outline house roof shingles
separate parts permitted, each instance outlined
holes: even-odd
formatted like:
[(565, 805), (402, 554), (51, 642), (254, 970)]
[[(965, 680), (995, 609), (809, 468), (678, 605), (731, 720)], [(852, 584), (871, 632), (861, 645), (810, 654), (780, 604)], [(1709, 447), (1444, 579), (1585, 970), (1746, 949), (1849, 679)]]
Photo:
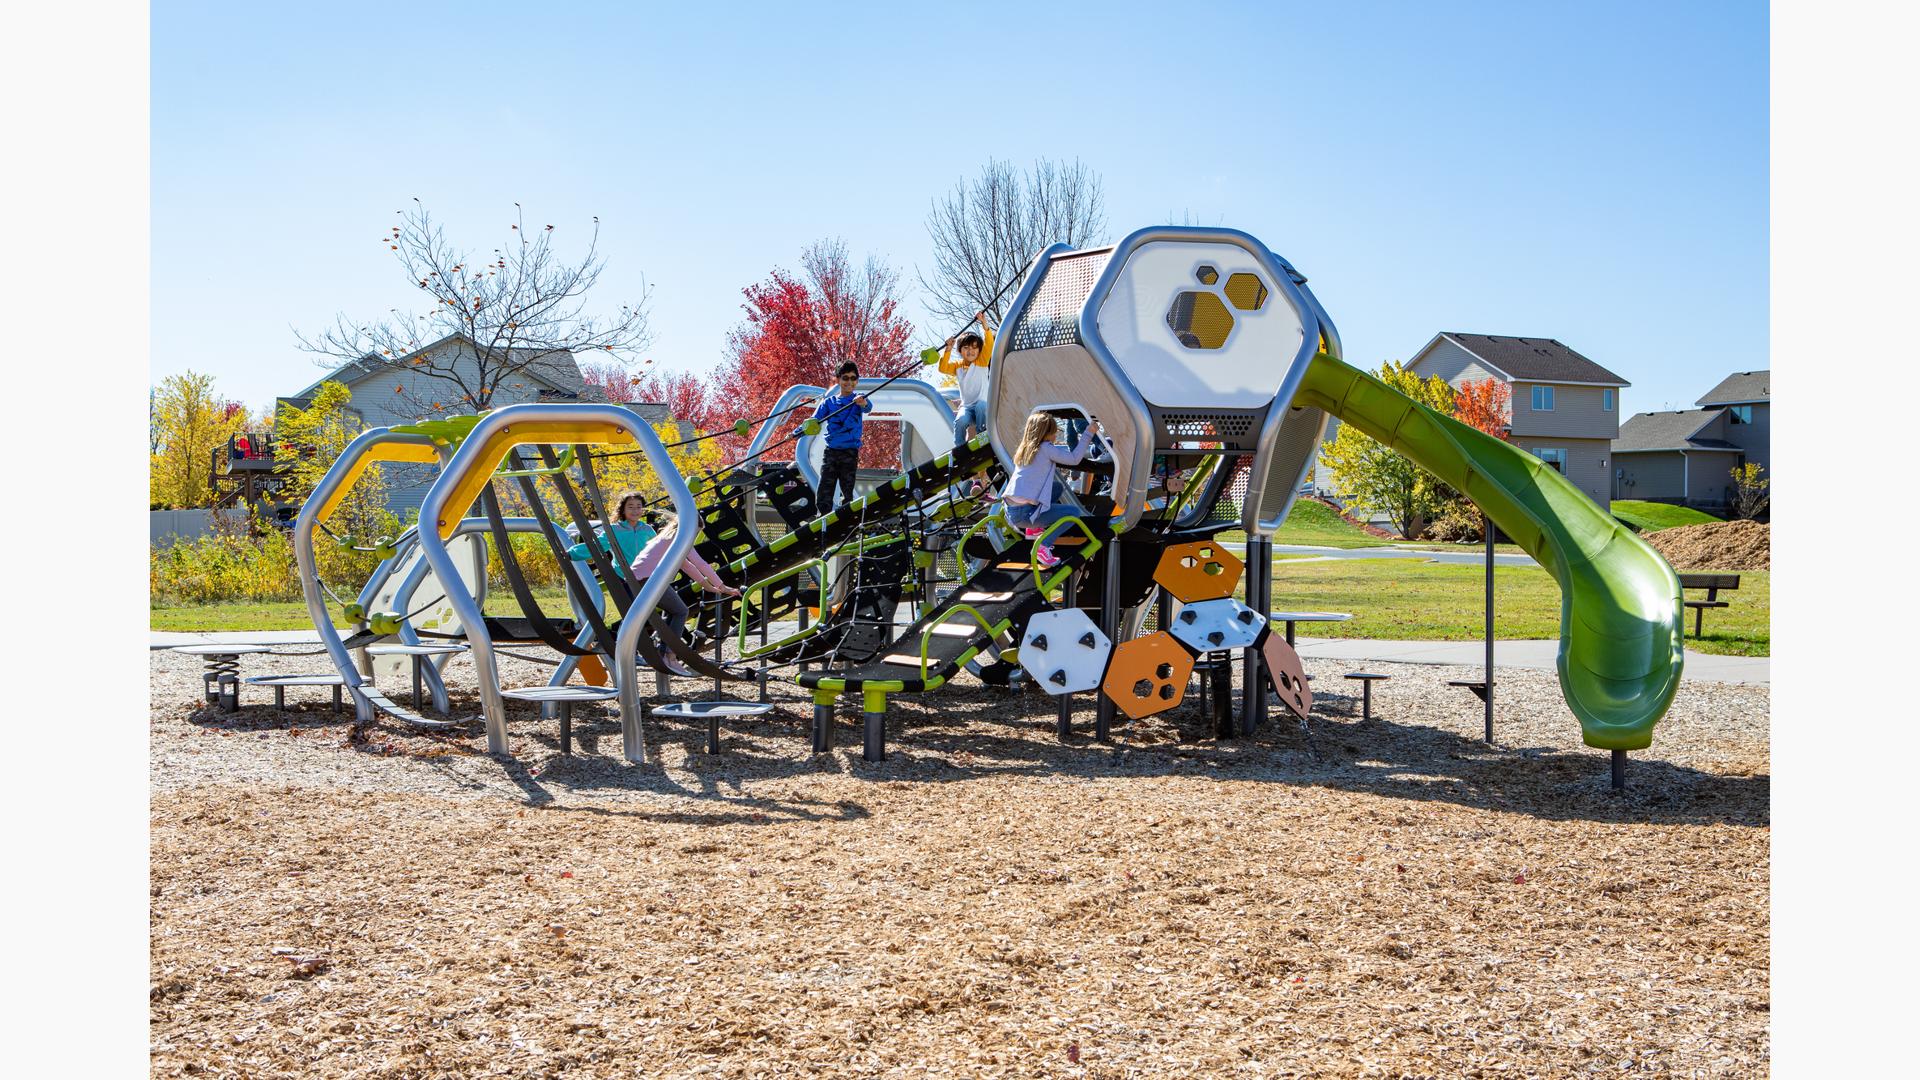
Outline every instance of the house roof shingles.
[[(520, 372), (566, 397), (579, 399), (585, 389), (585, 384), (576, 359), (572, 353), (564, 350), (554, 350), (541, 357), (538, 350), (510, 349), (511, 362), (516, 363), (529, 356), (538, 356)], [(369, 375), (391, 370), (394, 363), (404, 362), (412, 357), (438, 349), (449, 342), (463, 337), (453, 333), (390, 362), (369, 363), (370, 358), (348, 361), (291, 397), (310, 397), (324, 381), (334, 380), (352, 383)]]
[(1631, 384), (1619, 376), (1554, 339), (1450, 332), (1443, 332), (1445, 336), (1518, 381), (1599, 384), (1625, 387)]
[(1696, 434), (1721, 414), (1720, 409), (1697, 409), (1693, 410), (1645, 413), (1637, 414), (1622, 424), (1612, 446), (1614, 452), (1673, 450), (1721, 450), (1739, 452), (1742, 448), (1724, 440), (1712, 438), (1694, 438)]
[(1725, 378), (1711, 390), (1696, 401), (1697, 405), (1722, 405), (1738, 403), (1770, 402), (1770, 369), (1735, 373)]

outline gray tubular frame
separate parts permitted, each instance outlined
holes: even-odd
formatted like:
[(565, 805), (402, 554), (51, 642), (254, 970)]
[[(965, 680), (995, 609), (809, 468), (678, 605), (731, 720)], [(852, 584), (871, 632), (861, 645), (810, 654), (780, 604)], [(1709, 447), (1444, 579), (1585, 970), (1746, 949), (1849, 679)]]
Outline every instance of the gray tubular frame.
[[(433, 441), (425, 436), (394, 433), (384, 426), (365, 431), (349, 443), (303, 503), (294, 523), (292, 542), (304, 599), (317, 633), (355, 705), (356, 719), (365, 723), (373, 718), (373, 708), (360, 689), (366, 682), (332, 623), (318, 576), (313, 543), (318, 508), (343, 486), (348, 470), (374, 447), (384, 443), (407, 443), (432, 447)], [(375, 577), (392, 572), (391, 558), (376, 569)], [(448, 459), (443, 450), (440, 455), (443, 473)]]
[[(651, 426), (630, 410), (609, 404), (560, 404), (530, 403), (506, 406), (486, 415), (468, 435), (425, 496), (419, 517), (423, 524), (441, 521), (451, 511), (464, 518), (466, 509), (445, 506), (457, 479), (473, 467), (486, 444), (516, 423), (602, 421), (628, 431), (662, 483), (681, 523), (697, 524), (694, 497)], [(636, 680), (638, 637), (675, 575), (658, 571), (650, 576), (621, 622), (615, 646), (614, 669), (618, 688), (625, 757), (635, 764), (645, 764), (644, 738)], [(489, 754), (507, 754), (507, 728), (495, 657), (480, 608), (464, 590), (449, 590), (449, 598), (464, 625), (480, 629), (468, 635), (486, 722)], [(459, 579), (450, 554), (436, 527), (421, 529), (421, 546), (441, 581)], [(693, 546), (697, 528), (681, 527), (662, 557), (662, 566), (678, 567)]]
[[(1329, 418), (1323, 413), (1318, 420), (1319, 430), (1314, 433), (1313, 448), (1304, 458), (1300, 468), (1290, 483), (1278, 513), (1265, 518), (1258, 517), (1261, 502), (1260, 493), (1251, 489), (1243, 507), (1242, 527), (1250, 537), (1268, 537), (1283, 524), (1298, 496), (1299, 489), (1316, 460)], [(1261, 477), (1282, 426), (1290, 422), (1304, 422), (1304, 415), (1297, 415), (1291, 405), (1292, 398), (1311, 360), (1310, 354), (1304, 364), (1297, 360), (1269, 412), (1267, 428), (1263, 429), (1258, 451), (1250, 467), (1249, 478)], [(1268, 253), (1286, 272), (1282, 280), (1306, 302), (1321, 337), (1325, 338), (1330, 356), (1341, 360), (1342, 352), (1339, 334), (1330, 316), (1306, 284), (1306, 278), (1282, 257)], [(1302, 342), (1317, 352), (1318, 342)]]
[[(989, 358), (990, 371), (1001, 369), (1009, 352), (1013, 334), (1045, 275), (1045, 269), (1055, 256), (1074, 253), (1075, 249), (1064, 243), (1055, 243), (1042, 250), (1029, 265), (1027, 272), (1008, 309), (999, 332), (995, 334), (994, 350)], [(994, 437), (992, 417), (1001, 415), (1002, 382), (997, 373), (989, 381), (989, 440), (1004, 471), (1011, 476), (1016, 467), (1011, 455), (1011, 449)], [(1131, 385), (1121, 378), (1116, 384), (1131, 393)]]

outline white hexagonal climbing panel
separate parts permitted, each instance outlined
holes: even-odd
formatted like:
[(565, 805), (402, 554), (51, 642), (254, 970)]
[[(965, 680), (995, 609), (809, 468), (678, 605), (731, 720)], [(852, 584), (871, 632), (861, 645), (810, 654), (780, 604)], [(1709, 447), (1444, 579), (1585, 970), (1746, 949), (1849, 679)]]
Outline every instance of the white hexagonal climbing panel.
[(1092, 690), (1101, 684), (1112, 649), (1111, 642), (1083, 609), (1041, 611), (1030, 619), (1019, 648), (1019, 664), (1034, 678), (1038, 686), (1050, 694), (1064, 694)]
[(1240, 649), (1253, 645), (1266, 624), (1260, 614), (1235, 598), (1227, 597), (1187, 604), (1173, 617), (1168, 628), (1175, 637), (1199, 652)]

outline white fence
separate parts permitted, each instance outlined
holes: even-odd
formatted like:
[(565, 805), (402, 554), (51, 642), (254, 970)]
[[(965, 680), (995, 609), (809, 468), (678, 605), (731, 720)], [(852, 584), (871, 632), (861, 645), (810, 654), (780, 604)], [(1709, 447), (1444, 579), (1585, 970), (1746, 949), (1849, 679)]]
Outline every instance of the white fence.
[(154, 546), (169, 546), (184, 540), (189, 541), (214, 531), (214, 514), (218, 514), (231, 525), (244, 526), (248, 512), (238, 508), (216, 511), (201, 509), (150, 511), (150, 544)]

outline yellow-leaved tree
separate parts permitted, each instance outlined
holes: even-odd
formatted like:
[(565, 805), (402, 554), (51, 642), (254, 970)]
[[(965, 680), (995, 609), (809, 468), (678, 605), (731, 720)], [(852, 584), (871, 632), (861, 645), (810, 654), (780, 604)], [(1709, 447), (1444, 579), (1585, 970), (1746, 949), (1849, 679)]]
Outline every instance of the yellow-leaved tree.
[[(1335, 438), (1321, 447), (1320, 463), (1331, 472), (1337, 490), (1349, 501), (1348, 510), (1361, 517), (1383, 513), (1404, 538), (1418, 538), (1431, 520), (1458, 496), (1454, 491), (1402, 455), (1377, 442), (1349, 423), (1340, 425)], [(1446, 381), (1436, 376), (1423, 378), (1396, 361), (1386, 361), (1375, 375), (1392, 389), (1443, 415), (1453, 415), (1456, 392)]]
[[(316, 563), (322, 579), (338, 588), (343, 585), (358, 589), (380, 561), (374, 553), (345, 550), (349, 546), (371, 547), (378, 539), (396, 536), (402, 528), (398, 519), (387, 507), (389, 489), (383, 469), (377, 464), (367, 467), (326, 525), (330, 531), (315, 538)], [(282, 403), (274, 425), (277, 446), (297, 456), (286, 497), (303, 502), (345, 448), (365, 427), (349, 407), (351, 392), (343, 383), (328, 381), (320, 385), (306, 410)]]
[(214, 377), (190, 371), (163, 379), (150, 393), (150, 503), (161, 508), (183, 509), (212, 506), (213, 496), (211, 484), (214, 454), (231, 436), (246, 429), (248, 421), (246, 409), (238, 403), (224, 400), (214, 392)]

